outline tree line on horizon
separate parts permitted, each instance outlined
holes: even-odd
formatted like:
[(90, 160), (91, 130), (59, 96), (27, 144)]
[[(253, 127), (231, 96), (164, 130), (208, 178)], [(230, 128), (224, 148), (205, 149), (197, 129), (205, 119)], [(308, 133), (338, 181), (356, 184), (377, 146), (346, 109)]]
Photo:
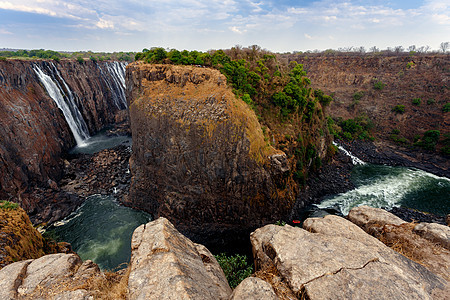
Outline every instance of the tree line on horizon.
[(80, 51), (76, 52), (61, 52), (50, 50), (41, 49), (25, 50), (20, 49), (18, 50), (10, 50), (6, 49), (0, 51), (0, 58), (14, 58), (37, 59), (51, 59), (55, 61), (59, 61), (62, 59), (76, 59), (79, 61), (83, 61), (86, 59), (90, 59), (94, 61), (107, 61), (114, 60), (131, 62), (134, 60), (135, 52), (115, 52), (111, 53), (105, 52)]

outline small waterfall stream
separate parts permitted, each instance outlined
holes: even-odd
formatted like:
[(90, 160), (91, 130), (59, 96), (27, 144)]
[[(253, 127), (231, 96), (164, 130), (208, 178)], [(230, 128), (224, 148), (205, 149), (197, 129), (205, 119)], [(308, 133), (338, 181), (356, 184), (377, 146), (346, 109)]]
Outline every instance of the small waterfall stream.
[(122, 109), (126, 109), (127, 105), (125, 93), (125, 70), (127, 63), (114, 61), (116, 62), (107, 62), (104, 64), (99, 66), (101, 73), (104, 78), (106, 83), (112, 94), (114, 102), (117, 108)]
[[(86, 140), (90, 137), (89, 133), (87, 129), (88, 128), (79, 110), (73, 101), (73, 97), (70, 91), (69, 97), (65, 95), (59, 84), (55, 83), (58, 81), (52, 79), (49, 75), (45, 74), (42, 70), (38, 65), (34, 65), (34, 70), (47, 91), (50, 97), (54, 100), (58, 107), (62, 111), (65, 118), (72, 132), (78, 146), (82, 146), (86, 145)], [(57, 71), (55, 75), (59, 76), (68, 91), (70, 90), (65, 82)]]

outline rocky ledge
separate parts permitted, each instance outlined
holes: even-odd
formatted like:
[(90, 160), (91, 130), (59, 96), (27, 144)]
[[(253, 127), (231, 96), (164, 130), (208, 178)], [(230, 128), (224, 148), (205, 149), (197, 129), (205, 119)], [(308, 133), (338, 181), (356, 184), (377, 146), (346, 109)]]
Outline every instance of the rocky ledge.
[[(100, 271), (96, 265), (90, 261), (82, 262), (76, 254), (54, 254), (35, 259), (13, 263), (0, 270), (0, 299), (87, 299), (91, 297), (112, 299), (311, 299), (450, 299), (450, 287), (448, 269), (450, 262), (450, 228), (444, 225), (432, 224), (410, 224), (383, 210), (362, 206), (352, 210), (348, 220), (341, 217), (330, 215), (323, 218), (311, 218), (306, 220), (302, 228), (288, 226), (267, 225), (252, 232), (250, 239), (252, 244), (256, 272), (242, 282), (232, 292), (215, 258), (204, 246), (194, 243), (179, 233), (167, 219), (161, 218), (136, 228), (132, 240), (132, 256), (128, 269), (114, 275)], [(399, 248), (385, 246), (395, 242), (403, 245)], [(401, 254), (392, 249), (412, 249)]]

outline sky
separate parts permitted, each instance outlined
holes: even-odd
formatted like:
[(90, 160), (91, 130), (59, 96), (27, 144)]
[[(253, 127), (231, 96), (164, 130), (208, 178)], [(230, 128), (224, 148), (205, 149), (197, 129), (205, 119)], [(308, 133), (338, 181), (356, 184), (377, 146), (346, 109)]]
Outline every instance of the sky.
[(319, 0), (278, 0), (245, 0), (241, 1), (229, 0), (74, 0), (70, 1), (52, 0), (0, 0), (0, 48), (35, 49), (48, 49), (62, 51), (140, 51), (144, 48), (157, 47), (206, 51), (210, 49), (225, 49), (238, 45), (245, 46), (256, 45), (275, 52), (284, 52), (334, 49), (363, 46), (367, 49), (374, 46), (381, 49), (393, 48), (397, 46), (427, 46), (436, 51), (441, 43), (450, 41), (450, 0), (401, 0), (397, 1)]

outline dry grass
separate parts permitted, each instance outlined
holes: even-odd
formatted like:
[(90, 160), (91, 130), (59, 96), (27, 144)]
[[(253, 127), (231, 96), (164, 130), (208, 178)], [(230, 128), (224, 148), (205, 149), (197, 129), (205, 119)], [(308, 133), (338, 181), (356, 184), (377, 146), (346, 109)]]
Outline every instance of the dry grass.
[[(380, 241), (402, 255), (422, 265), (434, 273), (440, 275), (447, 280), (450, 280), (449, 270), (450, 266), (450, 251), (449, 251), (438, 244), (432, 242), (414, 233), (413, 228), (418, 224), (414, 223), (405, 223), (398, 226), (392, 225), (379, 226), (375, 235)], [(374, 225), (372, 229), (376, 226)]]
[(79, 287), (87, 290), (91, 292), (95, 299), (103, 299), (107, 300), (114, 299), (127, 299), (128, 289), (128, 279), (130, 271), (130, 268), (129, 268), (115, 272), (107, 271), (104, 272), (104, 276), (99, 276), (91, 277), (83, 286)]
[(267, 267), (254, 273), (252, 276), (259, 278), (269, 283), (273, 288), (277, 296), (282, 300), (289, 300), (298, 299), (286, 283), (282, 280), (281, 276), (275, 266), (270, 266), (272, 267)]

